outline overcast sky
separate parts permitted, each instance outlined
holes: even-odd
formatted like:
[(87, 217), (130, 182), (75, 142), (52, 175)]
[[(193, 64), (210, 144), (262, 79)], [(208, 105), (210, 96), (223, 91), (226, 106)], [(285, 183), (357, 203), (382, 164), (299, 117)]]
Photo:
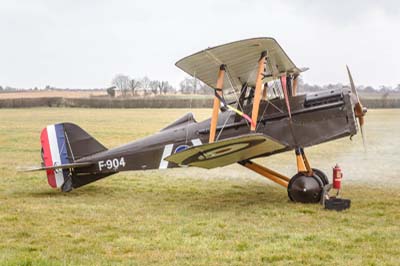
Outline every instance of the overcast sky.
[(89, 88), (109, 86), (113, 77), (119, 73), (137, 77), (148, 76), (153, 79), (168, 80), (176, 86), (186, 75), (173, 64), (180, 58), (208, 47), (246, 38), (266, 36), (275, 38), (298, 67), (310, 67), (302, 76), (310, 84), (348, 83), (344, 64), (350, 65), (356, 85), (395, 85), (400, 83), (400, 1), (350, 0), (292, 0), (275, 1), (261, 0), (182, 1), (174, 0), (162, 1), (84, 0), (0, 0), (0, 85), (18, 87), (43, 87), (47, 85), (68, 88)]

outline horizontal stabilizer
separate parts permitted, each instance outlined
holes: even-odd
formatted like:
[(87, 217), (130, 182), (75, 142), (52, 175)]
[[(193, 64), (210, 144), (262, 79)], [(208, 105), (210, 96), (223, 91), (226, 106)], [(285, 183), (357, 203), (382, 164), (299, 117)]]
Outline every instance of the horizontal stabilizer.
[(242, 136), (226, 139), (212, 143), (192, 147), (186, 150), (174, 154), (165, 158), (165, 160), (179, 165), (194, 166), (208, 169), (225, 166), (231, 164), (241, 161), (253, 158), (279, 150), (284, 149), (286, 146), (277, 141), (270, 138), (262, 134), (250, 134)]
[(85, 167), (93, 165), (94, 164), (89, 162), (86, 162), (82, 163), (73, 163), (58, 165), (43, 167), (35, 167), (27, 169), (25, 169), (22, 171), (28, 172), (37, 171), (48, 170), (67, 169), (74, 168), (78, 168)]

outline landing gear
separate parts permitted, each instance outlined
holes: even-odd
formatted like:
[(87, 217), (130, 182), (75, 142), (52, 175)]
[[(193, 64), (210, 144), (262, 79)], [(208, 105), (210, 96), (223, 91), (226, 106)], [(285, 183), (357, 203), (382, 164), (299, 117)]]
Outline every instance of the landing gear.
[(312, 176), (307, 176), (306, 173), (300, 172), (293, 176), (289, 182), (287, 192), (288, 190), (288, 195), (291, 200), (295, 202), (308, 203), (316, 203), (320, 202), (321, 197), (323, 188), (325, 184), (324, 183), (325, 179), (320, 177), (321, 173), (325, 176), (326, 180), (327, 180), (326, 176), (320, 171), (319, 176), (316, 171), (315, 171)]
[(326, 175), (319, 169), (311, 168), (310, 164), (308, 161), (303, 148), (298, 148), (295, 150), (297, 165), (298, 173), (292, 177), (288, 183), (287, 189), (289, 198), (294, 202), (311, 203), (316, 203), (320, 202), (323, 193), (323, 189), (325, 185), (329, 184), (329, 181)]
[(322, 181), (324, 186), (328, 184), (329, 184), (329, 180), (325, 173), (318, 169), (314, 168), (312, 168), (314, 174), (318, 176)]
[(326, 175), (320, 170), (311, 167), (304, 153), (303, 149), (300, 148), (296, 150), (297, 165), (298, 167), (298, 173), (291, 178), (285, 176), (268, 168), (249, 160), (238, 162), (243, 166), (261, 175), (282, 186), (287, 188), (289, 199), (295, 202), (308, 203), (319, 203), (323, 194), (323, 188), (330, 183)]

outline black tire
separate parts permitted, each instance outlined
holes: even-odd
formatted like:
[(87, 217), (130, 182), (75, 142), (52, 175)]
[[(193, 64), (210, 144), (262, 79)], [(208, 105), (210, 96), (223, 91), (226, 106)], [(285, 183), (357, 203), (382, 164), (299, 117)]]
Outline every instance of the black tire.
[(324, 186), (328, 184), (329, 184), (329, 180), (325, 173), (318, 169), (314, 168), (312, 168), (313, 171), (315, 175), (317, 175), (322, 181)]
[(288, 190), (288, 196), (291, 201), (305, 203), (319, 203), (321, 198), (324, 183), (320, 177), (316, 173), (312, 176), (307, 176), (303, 173), (298, 173), (292, 177), (288, 184), (287, 192)]

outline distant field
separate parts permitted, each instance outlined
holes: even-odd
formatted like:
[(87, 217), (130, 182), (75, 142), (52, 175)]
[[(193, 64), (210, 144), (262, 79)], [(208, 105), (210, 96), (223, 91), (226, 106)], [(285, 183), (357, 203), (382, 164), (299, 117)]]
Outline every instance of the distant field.
[(93, 96), (107, 95), (108, 94), (104, 91), (77, 91), (72, 90), (68, 91), (32, 91), (10, 92), (6, 92), (0, 93), (0, 99), (7, 99), (28, 98), (33, 98), (54, 97), (77, 98), (87, 98)]
[[(346, 138), (306, 150), (312, 165), (330, 174), (331, 168), (337, 161), (344, 169), (344, 196), (352, 199), (352, 209), (340, 213), (323, 210), (320, 205), (293, 204), (289, 201), (283, 188), (237, 165), (209, 171), (192, 168), (157, 171), (121, 173), (66, 194), (48, 187), (44, 172), (22, 173), (14, 171), (19, 166), (40, 164), (39, 132), (47, 124), (64, 121), (76, 122), (106, 146), (111, 147), (152, 134), (185, 113), (183, 109), (123, 109), (33, 108), (28, 109), (0, 109), (0, 265), (289, 265), (400, 265), (400, 189), (400, 110), (370, 110), (366, 117), (368, 152), (364, 153), (359, 135), (350, 140)], [(296, 171), (294, 153), (289, 152), (257, 161), (290, 176)], [(210, 114), (210, 109), (193, 109), (199, 121)]]
[[(56, 97), (73, 98), (86, 98), (103, 96), (107, 96), (107, 92), (105, 90), (101, 91), (97, 90), (89, 91), (91, 90), (50, 90), (46, 91), (42, 90), (36, 91), (29, 91), (7, 92), (0, 92), (0, 99), (7, 99), (30, 98), (52, 98)], [(202, 98), (206, 97), (207, 98), (212, 97), (212, 95), (196, 95), (168, 94), (166, 95), (162, 95), (162, 97), (169, 97), (188, 98), (186, 99), (195, 98)], [(119, 95), (119, 91), (117, 91), (117, 96)], [(148, 96), (149, 98), (153, 98), (153, 96)], [(141, 96), (137, 96), (135, 97), (141, 98)], [(159, 97), (161, 96), (157, 95)]]

